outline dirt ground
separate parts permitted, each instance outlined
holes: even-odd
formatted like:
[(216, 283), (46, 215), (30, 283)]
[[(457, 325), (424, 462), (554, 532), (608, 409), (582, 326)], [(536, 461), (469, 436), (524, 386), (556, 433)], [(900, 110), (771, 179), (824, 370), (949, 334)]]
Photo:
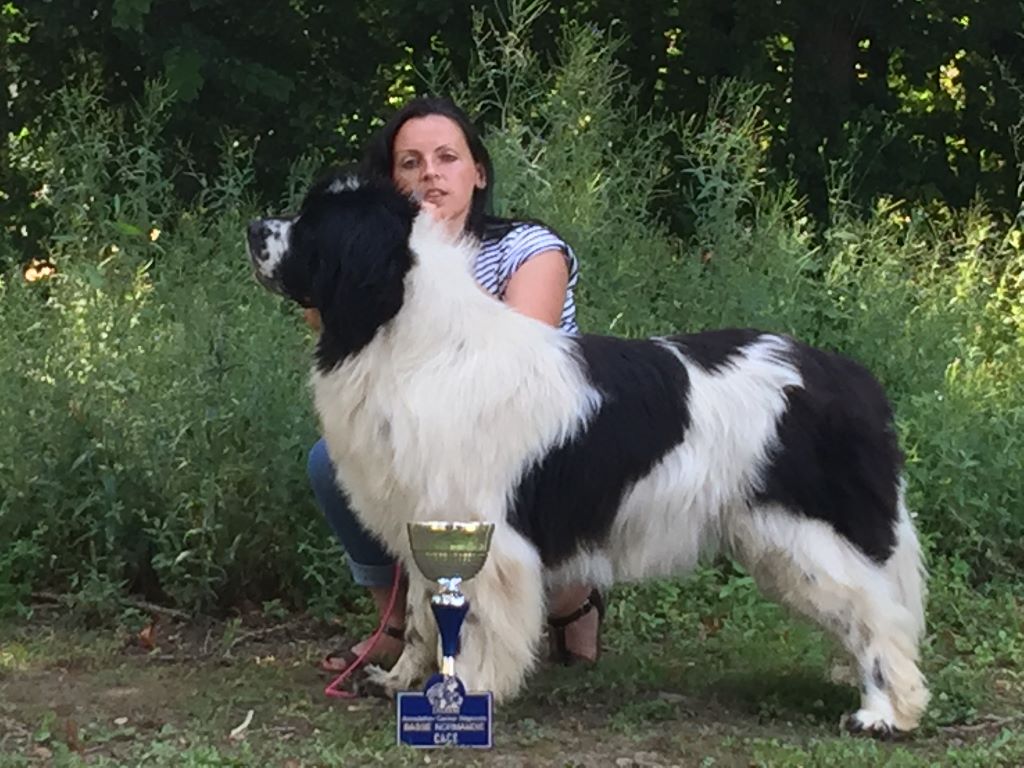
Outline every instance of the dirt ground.
[(1019, 721), (1008, 703), (959, 727), (928, 726), (913, 738), (888, 744), (842, 734), (839, 717), (856, 703), (856, 692), (815, 672), (816, 660), (787, 659), (745, 671), (710, 673), (672, 644), (643, 648), (635, 655), (612, 651), (592, 670), (544, 667), (536, 673), (524, 698), (495, 712), (495, 748), (487, 753), (465, 750), (416, 750), (394, 747), (394, 704), (376, 699), (331, 700), (322, 695), (327, 678), (315, 668), (320, 654), (339, 640), (335, 628), (303, 618), (252, 624), (225, 623), (187, 624), (164, 620), (137, 632), (121, 628), (86, 631), (68, 628), (52, 613), (0, 629), (0, 765), (345, 765), (643, 766), (864, 765), (1011, 765), (1024, 750)]

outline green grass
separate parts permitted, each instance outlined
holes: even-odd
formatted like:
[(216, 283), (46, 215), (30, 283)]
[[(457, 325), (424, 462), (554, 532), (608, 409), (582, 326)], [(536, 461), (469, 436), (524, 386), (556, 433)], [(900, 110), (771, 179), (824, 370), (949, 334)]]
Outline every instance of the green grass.
[[(933, 703), (918, 733), (892, 744), (842, 734), (839, 716), (857, 706), (856, 689), (829, 679), (831, 665), (843, 660), (820, 633), (758, 597), (745, 576), (709, 569), (684, 582), (664, 582), (614, 591), (605, 630), (605, 654), (596, 669), (540, 667), (521, 699), (496, 709), (494, 753), (420, 752), (395, 746), (393, 705), (376, 700), (328, 701), (313, 662), (330, 643), (325, 625), (299, 616), (200, 626), (157, 625), (157, 647), (146, 653), (133, 641), (140, 619), (86, 631), (59, 617), (39, 617), (7, 626), (0, 636), (0, 766), (28, 765), (49, 755), (55, 765), (425, 765), (503, 765), (548, 766), (647, 765), (782, 766), (1018, 766), (1024, 759), (1024, 682), (1020, 672), (1024, 655), (1018, 633), (1004, 630), (1020, 621), (1019, 593), (1004, 584), (970, 589), (942, 562), (935, 570), (930, 628), (923, 664), (933, 689)], [(251, 709), (254, 716), (242, 739), (228, 737)]]

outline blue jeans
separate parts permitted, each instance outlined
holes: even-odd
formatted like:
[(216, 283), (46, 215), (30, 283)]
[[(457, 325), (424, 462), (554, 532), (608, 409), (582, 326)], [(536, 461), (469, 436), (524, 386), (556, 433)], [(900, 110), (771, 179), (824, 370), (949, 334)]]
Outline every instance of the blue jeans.
[(317, 441), (309, 452), (307, 470), (310, 483), (317, 501), (336, 537), (346, 552), (350, 570), (356, 584), (366, 587), (390, 587), (393, 581), (394, 569), (394, 559), (374, 536), (363, 527), (354, 513), (344, 492), (337, 486), (335, 468), (329, 456), (323, 438)]

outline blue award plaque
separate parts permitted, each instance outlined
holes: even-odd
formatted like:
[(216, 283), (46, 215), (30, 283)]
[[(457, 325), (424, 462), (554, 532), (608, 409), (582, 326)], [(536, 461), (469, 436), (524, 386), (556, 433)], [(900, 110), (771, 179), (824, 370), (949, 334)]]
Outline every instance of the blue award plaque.
[(437, 674), (430, 678), (422, 692), (404, 692), (398, 694), (397, 703), (398, 720), (397, 739), (399, 743), (421, 748), (450, 747), (492, 748), (492, 697), (491, 693), (467, 694), (462, 683), (457, 677)]
[(470, 604), (460, 589), (463, 579), (472, 578), (481, 568), (486, 558), (493, 526), (485, 523), (409, 523), (409, 535), (415, 562), (426, 577), (437, 582), (440, 591), (431, 597), (431, 607), (439, 630), (442, 656), (441, 672), (428, 680), (422, 692), (402, 692), (397, 697), (397, 743), (421, 748), (452, 747), (490, 748), (492, 744), (492, 696), (490, 692), (467, 693), (462, 682), (455, 674), (455, 657), (459, 648), (459, 633)]

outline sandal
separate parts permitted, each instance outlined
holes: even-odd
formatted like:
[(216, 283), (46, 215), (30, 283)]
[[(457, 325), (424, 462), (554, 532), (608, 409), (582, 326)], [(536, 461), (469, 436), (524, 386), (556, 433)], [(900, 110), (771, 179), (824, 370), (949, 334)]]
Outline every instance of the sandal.
[[(598, 589), (594, 588), (581, 606), (573, 612), (565, 616), (557, 617), (548, 617), (547, 623), (552, 630), (555, 646), (551, 654), (551, 660), (564, 666), (571, 666), (579, 664), (594, 665), (600, 657), (601, 647), (601, 624), (604, 618), (606, 609), (603, 597)], [(565, 628), (586, 615), (596, 607), (599, 619), (596, 638), (597, 654), (593, 660), (570, 651), (567, 646)]]
[[(350, 649), (339, 649), (327, 653), (318, 664), (319, 670), (332, 674), (339, 674), (343, 673), (359, 660), (359, 656)], [(404, 641), (405, 629), (388, 625), (384, 627), (383, 633), (397, 640)], [(391, 664), (381, 664), (381, 666), (390, 666), (397, 658), (385, 660)], [(365, 660), (369, 662), (370, 658)]]

